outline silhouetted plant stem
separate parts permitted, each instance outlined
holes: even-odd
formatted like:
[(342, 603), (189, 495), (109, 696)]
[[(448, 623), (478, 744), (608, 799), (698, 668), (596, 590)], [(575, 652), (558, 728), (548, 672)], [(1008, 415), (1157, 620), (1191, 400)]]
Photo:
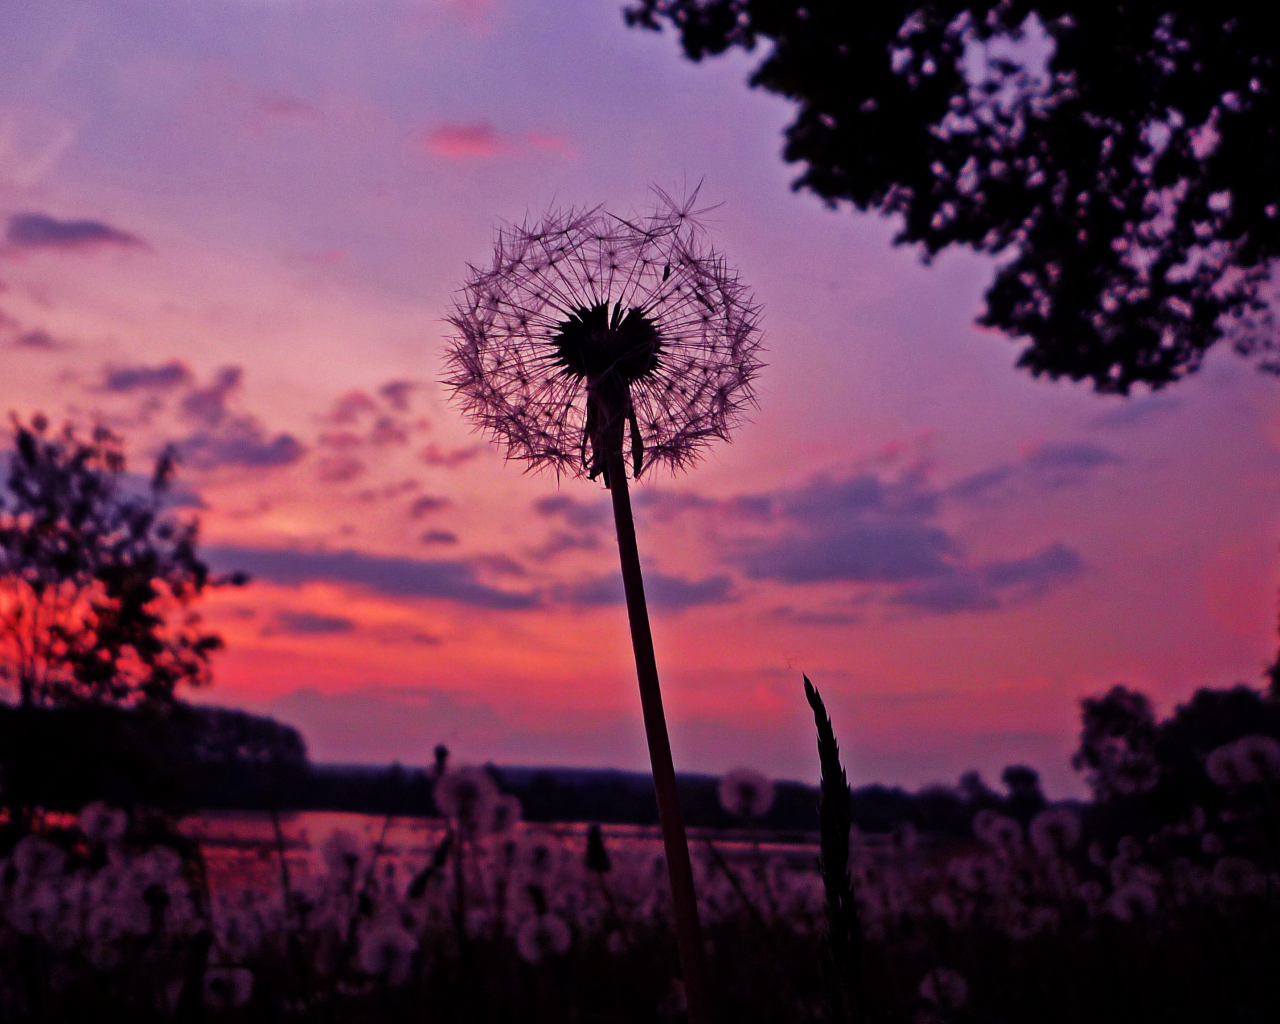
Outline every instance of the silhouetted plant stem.
[(820, 864), (826, 899), (827, 932), (823, 941), (823, 958), (834, 1018), (840, 1021), (858, 1022), (865, 1018), (860, 981), (862, 936), (861, 925), (848, 866), (851, 807), (847, 776), (840, 762), (838, 744), (821, 695), (804, 675), (805, 696), (814, 712), (821, 769), (820, 798)]
[(611, 493), (622, 573), (648, 747), (671, 886), (676, 933), (690, 1024), (706, 1024), (710, 1021), (706, 994), (702, 939), (685, 828), (680, 807), (649, 622), (623, 455), (620, 442), (608, 457), (608, 481)]

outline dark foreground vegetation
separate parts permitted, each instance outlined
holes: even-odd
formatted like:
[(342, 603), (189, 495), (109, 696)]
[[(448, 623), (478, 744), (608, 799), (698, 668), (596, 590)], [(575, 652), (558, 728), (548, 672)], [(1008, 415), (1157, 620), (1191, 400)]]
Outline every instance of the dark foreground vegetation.
[[(1031, 769), (1013, 767), (998, 794), (971, 773), (954, 789), (858, 791), (843, 864), (833, 864), (830, 807), (847, 793), (824, 758), (821, 872), (814, 845), (775, 843), (788, 789), (743, 770), (715, 785), (718, 821), (738, 828), (693, 848), (716, 1014), (724, 1021), (1269, 1021), (1280, 998), (1280, 814), (1280, 701), (1243, 686), (1202, 692), (1161, 722), (1141, 695), (1119, 687), (1085, 704), (1077, 762), (1095, 794), (1087, 805), (1046, 805)], [(394, 847), (378, 837), (335, 832), (309, 849), (266, 847), (215, 863), (154, 804), (93, 802), (74, 816), (33, 807), (6, 784), (6, 843), (0, 854), (0, 1020), (55, 1022), (104, 1018), (149, 1021), (658, 1021), (682, 1018), (664, 864), (659, 846), (593, 830), (575, 837), (521, 822), (520, 797), (575, 788), (552, 773), (447, 766), (443, 751), (439, 764), (423, 771), (380, 772), (380, 785), (399, 776), (406, 801), (429, 782), (430, 807), (389, 812), (441, 815), (420, 846)], [(192, 778), (199, 769), (234, 779), (320, 777), (286, 727), (227, 712), (183, 709), (163, 751)], [(4, 709), (6, 779), (19, 779), (11, 752), (40, 746), (15, 742), (16, 709)], [(841, 924), (829, 901), (844, 872), (855, 896)], [(126, 736), (149, 736), (156, 724), (141, 715), (116, 719)], [(260, 737), (261, 744), (193, 742), (212, 723), (215, 736)], [(64, 717), (55, 728), (88, 730), (87, 715)], [(794, 788), (809, 801), (809, 826), (820, 822), (812, 789)], [(831, 954), (835, 926), (849, 939), (839, 959)], [(602, 782), (597, 794), (631, 783), (624, 776)]]

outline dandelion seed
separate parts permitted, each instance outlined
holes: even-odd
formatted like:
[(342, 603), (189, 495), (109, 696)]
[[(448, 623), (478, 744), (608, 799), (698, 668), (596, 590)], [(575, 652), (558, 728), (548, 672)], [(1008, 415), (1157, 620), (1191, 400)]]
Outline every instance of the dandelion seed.
[(759, 772), (749, 768), (736, 768), (721, 777), (718, 792), (721, 806), (730, 813), (749, 820), (761, 817), (769, 810), (774, 801), (775, 791), (773, 782)]

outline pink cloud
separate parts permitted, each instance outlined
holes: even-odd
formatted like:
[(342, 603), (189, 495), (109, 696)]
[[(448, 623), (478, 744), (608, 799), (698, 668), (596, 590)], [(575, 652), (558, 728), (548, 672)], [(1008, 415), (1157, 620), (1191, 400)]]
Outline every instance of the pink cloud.
[(487, 122), (445, 123), (425, 132), (420, 138), (421, 145), (431, 156), (450, 161), (489, 160), (501, 157), (517, 157), (534, 154), (548, 154), (567, 157), (573, 155), (573, 148), (566, 139), (544, 132), (534, 132), (508, 135), (499, 133)]

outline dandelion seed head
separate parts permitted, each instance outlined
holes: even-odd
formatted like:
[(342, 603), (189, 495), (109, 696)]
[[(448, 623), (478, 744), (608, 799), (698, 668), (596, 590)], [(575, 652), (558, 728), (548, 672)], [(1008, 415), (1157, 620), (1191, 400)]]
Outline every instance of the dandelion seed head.
[(730, 813), (745, 818), (756, 818), (765, 814), (773, 804), (775, 793), (773, 782), (759, 772), (749, 768), (736, 768), (722, 776), (719, 785), (719, 797), (722, 807)]
[(572, 938), (568, 926), (562, 918), (553, 913), (545, 913), (528, 918), (521, 926), (516, 935), (516, 946), (521, 957), (531, 963), (538, 963), (551, 956), (562, 956), (568, 949)]
[(116, 841), (123, 836), (127, 825), (127, 816), (124, 811), (109, 807), (104, 801), (95, 801), (82, 808), (77, 817), (77, 824), (81, 831), (92, 844), (103, 845)]
[(1081, 827), (1079, 816), (1073, 811), (1063, 806), (1042, 811), (1033, 818), (1028, 829), (1032, 845), (1041, 857), (1061, 857), (1076, 846), (1080, 839)]
[(727, 439), (742, 410), (753, 401), (753, 381), (759, 370), (759, 309), (723, 256), (709, 246), (694, 209), (696, 193), (679, 201), (656, 189), (657, 202), (649, 214), (625, 219), (599, 208), (548, 212), (541, 220), (500, 229), (491, 266), (471, 268), (449, 321), (455, 329), (447, 354), (447, 385), (476, 424), (506, 446), (508, 457), (570, 475), (600, 476), (609, 457), (628, 445), (632, 476), (660, 464), (675, 470), (694, 460), (713, 439)]
[(447, 771), (438, 779), (434, 788), (434, 800), (439, 811), (446, 816), (457, 821), (461, 827), (471, 832), (488, 827), (492, 823), (494, 806), (500, 795), (497, 787), (490, 775), (483, 768), (465, 766)]

